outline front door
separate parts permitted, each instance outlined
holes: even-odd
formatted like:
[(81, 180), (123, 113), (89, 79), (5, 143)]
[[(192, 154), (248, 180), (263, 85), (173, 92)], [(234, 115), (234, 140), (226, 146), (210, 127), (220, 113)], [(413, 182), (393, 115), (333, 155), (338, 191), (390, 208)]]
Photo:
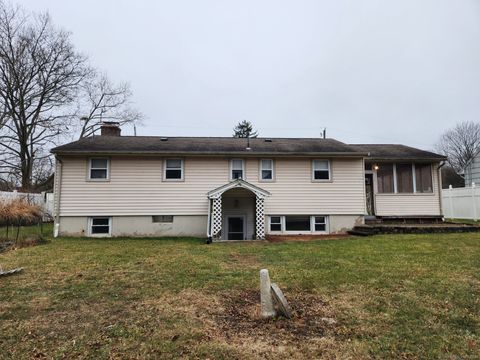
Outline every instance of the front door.
[(227, 239), (230, 240), (244, 240), (245, 238), (245, 220), (244, 216), (228, 216), (227, 219)]
[(365, 180), (366, 200), (367, 214), (371, 216), (375, 216), (374, 201), (374, 195), (373, 178), (373, 174), (365, 174)]

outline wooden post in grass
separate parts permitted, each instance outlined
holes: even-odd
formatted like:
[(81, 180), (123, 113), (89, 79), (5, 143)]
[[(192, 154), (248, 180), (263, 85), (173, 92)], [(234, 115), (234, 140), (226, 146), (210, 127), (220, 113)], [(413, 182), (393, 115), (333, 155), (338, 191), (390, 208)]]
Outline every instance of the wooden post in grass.
[(274, 317), (276, 314), (274, 307), (273, 302), (271, 291), (271, 282), (269, 276), (268, 270), (263, 268), (260, 272), (260, 287), (261, 309), (261, 317), (266, 318)]

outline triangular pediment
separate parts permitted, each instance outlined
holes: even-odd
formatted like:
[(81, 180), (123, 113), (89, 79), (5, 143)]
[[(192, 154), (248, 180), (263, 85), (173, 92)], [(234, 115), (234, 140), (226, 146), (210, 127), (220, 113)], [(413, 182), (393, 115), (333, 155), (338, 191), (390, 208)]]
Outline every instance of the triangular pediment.
[(252, 192), (259, 197), (263, 197), (270, 196), (269, 192), (263, 189), (244, 180), (240, 179), (236, 179), (211, 191), (207, 193), (208, 198), (214, 199), (219, 197), (225, 192), (231, 189), (238, 188), (243, 188), (248, 190)]

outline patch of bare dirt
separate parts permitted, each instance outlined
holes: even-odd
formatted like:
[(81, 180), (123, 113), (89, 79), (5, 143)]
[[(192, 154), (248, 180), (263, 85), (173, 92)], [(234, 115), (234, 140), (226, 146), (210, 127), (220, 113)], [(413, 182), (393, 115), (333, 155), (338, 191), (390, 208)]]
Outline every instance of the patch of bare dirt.
[(239, 292), (221, 296), (219, 307), (212, 315), (214, 321), (218, 327), (219, 334), (228, 340), (243, 339), (249, 338), (253, 340), (265, 342), (271, 345), (279, 345), (287, 342), (293, 345), (296, 341), (313, 340), (321, 338), (335, 331), (337, 323), (331, 310), (318, 296), (311, 294), (304, 294), (286, 295), (293, 312), (292, 320), (280, 317), (271, 319), (263, 319), (260, 315), (260, 304), (259, 291), (252, 291)]

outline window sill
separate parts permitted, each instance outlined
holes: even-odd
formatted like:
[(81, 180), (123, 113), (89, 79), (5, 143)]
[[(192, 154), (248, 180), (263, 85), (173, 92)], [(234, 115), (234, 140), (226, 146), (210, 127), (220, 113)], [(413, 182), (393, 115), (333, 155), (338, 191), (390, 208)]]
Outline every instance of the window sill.
[(320, 180), (312, 179), (311, 182), (314, 183), (333, 183), (333, 179)]
[(327, 231), (270, 231), (266, 233), (268, 234), (275, 235), (322, 235), (329, 234), (329, 232)]
[(109, 178), (105, 179), (93, 179), (89, 178), (85, 181), (90, 182), (110, 182), (110, 179)]
[(183, 179), (164, 179), (161, 181), (166, 182), (182, 182), (186, 181), (182, 178)]
[(437, 194), (435, 192), (431, 192), (429, 193), (376, 193), (375, 196), (385, 197), (394, 196), (433, 196)]

